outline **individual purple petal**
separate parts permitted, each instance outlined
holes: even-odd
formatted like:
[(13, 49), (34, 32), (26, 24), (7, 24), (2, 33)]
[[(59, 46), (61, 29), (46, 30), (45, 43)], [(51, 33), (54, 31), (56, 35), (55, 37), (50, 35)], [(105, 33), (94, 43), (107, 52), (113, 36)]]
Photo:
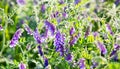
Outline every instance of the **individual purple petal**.
[(63, 34), (61, 34), (58, 30), (55, 36), (54, 45), (56, 47), (56, 51), (61, 53), (60, 54), (62, 57), (64, 54), (64, 50), (65, 38)]
[(51, 35), (54, 35), (55, 30), (55, 26), (51, 23), (46, 20), (45, 23), (46, 30), (47, 28), (51, 33)]
[(79, 32), (78, 35), (75, 36), (71, 38), (71, 41), (70, 39), (69, 43), (71, 46), (75, 44), (76, 44), (76, 43), (78, 40), (80, 36)]
[(39, 29), (35, 29), (34, 33), (33, 31), (33, 36), (36, 41), (36, 42), (40, 44), (41, 42), (41, 38), (39, 33), (38, 30)]
[(96, 37), (100, 34), (98, 32), (93, 32), (94, 37)]
[(15, 47), (18, 42), (19, 39), (23, 32), (23, 29), (18, 29), (13, 36), (10, 42), (10, 47)]
[(3, 29), (3, 28), (0, 24), (0, 31), (4, 30)]
[(26, 4), (25, 0), (16, 0), (17, 4), (21, 6), (21, 5), (25, 5)]
[(74, 0), (74, 4), (76, 5), (82, 0)]
[(61, 18), (57, 18), (57, 22), (59, 23), (63, 20)]
[(19, 69), (26, 69), (26, 65), (22, 63), (19, 64)]
[(46, 68), (47, 67), (49, 63), (47, 58), (45, 56), (44, 59), (44, 67)]
[(100, 49), (101, 53), (101, 54), (105, 55), (107, 53), (107, 49), (106, 49), (104, 44), (98, 41), (97, 43), (97, 47)]
[(41, 7), (41, 12), (44, 13), (46, 9), (45, 5), (44, 3)]
[(41, 46), (40, 45), (36, 48), (38, 48), (38, 51), (41, 56), (43, 56), (43, 54)]
[(115, 34), (112, 32), (112, 30), (109, 24), (106, 24), (106, 27), (107, 29), (110, 33), (111, 35)]
[(28, 34), (33, 35), (33, 32), (31, 28), (30, 30), (30, 27), (26, 24), (25, 23), (24, 27)]
[(75, 28), (73, 27), (71, 28), (69, 34), (70, 32), (70, 36), (72, 36), (75, 32)]
[(72, 55), (71, 53), (68, 53), (65, 58), (67, 61), (72, 61), (73, 56)]
[(79, 68), (81, 69), (85, 69), (86, 68), (85, 63), (85, 59), (83, 58), (81, 58), (79, 62)]
[(65, 19), (66, 18), (68, 17), (67, 13), (63, 12), (62, 15)]

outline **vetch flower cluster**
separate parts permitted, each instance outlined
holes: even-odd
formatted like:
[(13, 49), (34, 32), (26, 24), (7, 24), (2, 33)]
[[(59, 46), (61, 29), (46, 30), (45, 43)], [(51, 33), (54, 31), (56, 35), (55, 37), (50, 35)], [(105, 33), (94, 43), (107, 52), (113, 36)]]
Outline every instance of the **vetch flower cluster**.
[(62, 57), (64, 54), (64, 50), (65, 38), (63, 34), (62, 34), (58, 31), (57, 31), (55, 36), (54, 45), (56, 47), (56, 51), (61, 53), (60, 54)]
[(15, 47), (18, 42), (19, 39), (23, 32), (23, 28), (22, 30), (21, 28), (17, 30), (13, 36), (10, 42), (10, 47)]

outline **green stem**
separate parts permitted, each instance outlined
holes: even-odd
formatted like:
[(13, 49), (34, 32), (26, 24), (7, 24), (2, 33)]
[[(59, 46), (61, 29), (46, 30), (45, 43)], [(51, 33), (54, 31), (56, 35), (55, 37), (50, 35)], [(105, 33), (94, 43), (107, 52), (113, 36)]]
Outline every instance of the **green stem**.
[(5, 43), (6, 41), (5, 34), (6, 36), (5, 32), (7, 28), (8, 24), (8, 22), (5, 22), (5, 27), (3, 31), (3, 43), (0, 53), (1, 56), (5, 48)]

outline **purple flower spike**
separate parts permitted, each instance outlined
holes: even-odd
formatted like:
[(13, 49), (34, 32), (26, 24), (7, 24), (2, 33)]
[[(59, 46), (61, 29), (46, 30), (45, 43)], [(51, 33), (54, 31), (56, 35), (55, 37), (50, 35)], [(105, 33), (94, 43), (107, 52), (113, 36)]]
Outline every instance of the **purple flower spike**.
[(75, 0), (74, 3), (76, 5), (82, 0)]
[(3, 28), (0, 24), (0, 31), (4, 30), (3, 29)]
[(97, 43), (97, 47), (100, 49), (101, 53), (101, 54), (105, 55), (107, 52), (107, 48), (106, 50), (105, 45), (98, 41)]
[(19, 69), (26, 69), (26, 65), (22, 63), (19, 64)]
[(106, 27), (107, 29), (110, 33), (111, 35), (115, 34), (112, 32), (112, 30), (109, 24), (106, 24)]
[(70, 36), (72, 36), (75, 32), (75, 28), (73, 26), (70, 30)]
[(55, 26), (51, 23), (47, 21), (45, 21), (45, 25), (46, 29), (48, 29), (49, 32), (50, 30), (51, 35), (54, 35), (55, 30)]
[(34, 33), (33, 31), (33, 36), (36, 41), (36, 42), (40, 44), (41, 42), (41, 38), (39, 33), (38, 30), (39, 29), (35, 29)]
[(25, 0), (16, 0), (17, 4), (21, 6), (26, 4)]
[(73, 55), (72, 57), (72, 53), (71, 55), (70, 53), (66, 55), (65, 59), (68, 61), (72, 61)]
[(54, 45), (56, 47), (56, 51), (61, 53), (60, 54), (62, 57), (64, 54), (64, 46), (65, 40), (64, 35), (62, 35), (58, 30), (55, 36)]
[(41, 12), (44, 13), (46, 9), (45, 5), (44, 3), (41, 7)]
[(44, 66), (46, 69), (49, 63), (47, 58), (45, 56), (44, 59)]
[(85, 59), (83, 58), (81, 58), (79, 62), (79, 65), (80, 69), (85, 69), (86, 68), (85, 65)]
[(15, 33), (10, 42), (10, 47), (15, 47), (18, 42), (19, 39), (23, 32), (23, 29), (18, 29)]
[(43, 56), (43, 54), (41, 46), (39, 44), (38, 49), (38, 51), (41, 56)]
[(27, 24), (25, 24), (24, 27), (28, 34), (33, 35), (33, 32)]

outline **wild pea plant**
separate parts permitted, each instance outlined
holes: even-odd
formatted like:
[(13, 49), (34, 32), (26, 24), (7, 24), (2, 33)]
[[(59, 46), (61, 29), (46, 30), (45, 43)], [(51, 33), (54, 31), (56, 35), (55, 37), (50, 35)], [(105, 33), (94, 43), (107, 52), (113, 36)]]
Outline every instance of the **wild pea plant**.
[(1, 1), (0, 2), (0, 39), (0, 69), (103, 69), (119, 69), (120, 61), (120, 27), (120, 15), (120, 5), (119, 7), (120, 1), (118, 0), (65, 0), (16, 0), (12, 1), (8, 0), (3, 0)]

